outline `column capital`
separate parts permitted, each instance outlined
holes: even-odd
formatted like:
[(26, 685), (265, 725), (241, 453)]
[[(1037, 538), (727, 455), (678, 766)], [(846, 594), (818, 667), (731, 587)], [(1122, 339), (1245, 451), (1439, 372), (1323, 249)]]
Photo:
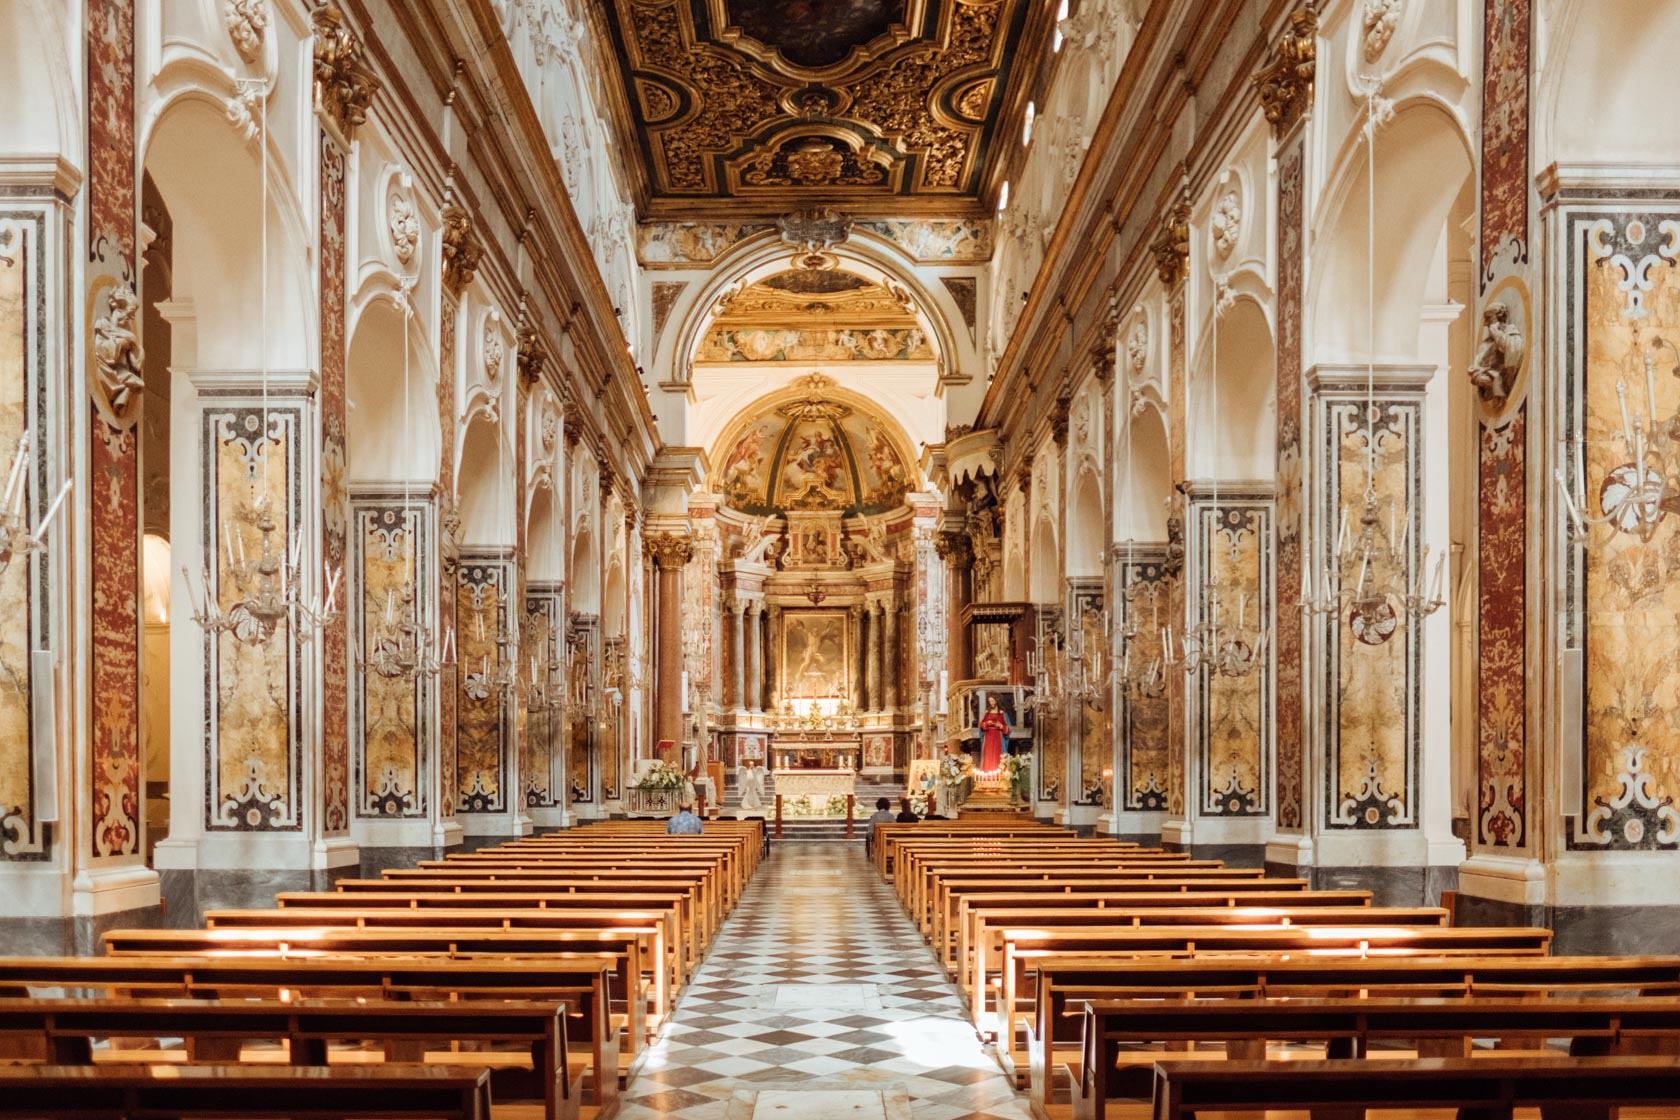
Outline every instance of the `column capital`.
[(693, 556), (693, 545), (690, 538), (671, 533), (656, 533), (645, 536), (643, 544), (657, 566), (662, 570), (681, 569)]
[(935, 549), (939, 557), (954, 567), (966, 567), (973, 562), (973, 547), (967, 533), (961, 530), (941, 530), (935, 536)]

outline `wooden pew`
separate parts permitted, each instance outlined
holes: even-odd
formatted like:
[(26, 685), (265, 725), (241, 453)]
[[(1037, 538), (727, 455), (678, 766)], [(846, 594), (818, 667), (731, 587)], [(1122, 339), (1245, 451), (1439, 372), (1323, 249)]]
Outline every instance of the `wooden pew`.
[(1006, 932), (1028, 926), (1037, 931), (1109, 929), (1213, 926), (1224, 930), (1308, 928), (1445, 928), (1447, 912), (1442, 908), (1298, 906), (1192, 906), (1174, 907), (1027, 909), (982, 910), (972, 915), (969, 928), (973, 938), (959, 962), (958, 986), (964, 994), (985, 994), (986, 987), (980, 976), (998, 976), (1003, 968)]
[(107, 955), (187, 956), (270, 955), (286, 960), (316, 956), (487, 958), (541, 958), (560, 953), (610, 953), (616, 960), (612, 998), (622, 1002), (628, 1053), (639, 1053), (647, 1038), (648, 987), (643, 980), (646, 931), (564, 930), (372, 930), (313, 926), (306, 929), (128, 930), (106, 932), (103, 939)]
[(1007, 911), (1017, 914), (1016, 925), (1030, 924), (1039, 911), (1083, 909), (1099, 910), (1152, 908), (1319, 907), (1329, 909), (1370, 907), (1370, 891), (1309, 891), (1292, 889), (1301, 880), (1285, 880), (1283, 889), (1272, 889), (1278, 880), (1205, 885), (1176, 891), (1154, 890), (1158, 882), (1144, 883), (1139, 891), (1123, 886), (1111, 889), (1085, 889), (1082, 884), (1072, 888), (1051, 882), (1022, 884), (1021, 890), (1001, 891), (989, 886), (974, 892), (953, 892), (948, 899), (953, 911), (936, 926), (935, 946), (944, 945), (947, 967), (955, 974), (967, 971), (963, 959), (977, 942), (975, 924)]
[[(334, 894), (358, 896), (380, 895), (404, 899), (419, 895), (496, 896), (539, 900), (543, 907), (580, 906), (586, 908), (618, 906), (634, 909), (676, 906), (689, 950), (689, 964), (697, 964), (709, 937), (703, 917), (695, 908), (696, 894), (689, 890), (655, 891), (627, 889), (619, 892), (595, 882), (567, 883), (563, 878), (551, 876), (535, 880), (469, 876), (455, 878), (380, 880), (343, 879), (336, 882)], [(313, 891), (277, 895), (282, 909), (295, 898), (314, 897)]]
[[(1371, 1043), (1405, 1043), (1418, 1050), (1419, 1056), (1469, 1058), (1475, 1038), (1520, 1039), (1543, 1045), (1549, 1040), (1568, 1039), (1574, 1056), (1608, 1056), (1623, 1049), (1648, 1051), (1652, 1042), (1672, 1049), (1680, 1040), (1680, 1000), (1664, 998), (1606, 1000), (1418, 999), (1381, 996), (1363, 999), (1321, 1000), (1238, 999), (1093, 1001), (1084, 1005), (1082, 1050), (1072, 1081), (1076, 1088), (1073, 1114), (1083, 1120), (1102, 1120), (1108, 1099), (1146, 1098), (1151, 1090), (1153, 1064), (1160, 1054), (1131, 1052), (1147, 1064), (1119, 1065), (1126, 1048), (1172, 1042), (1194, 1046), (1225, 1045), (1230, 1058), (1265, 1060), (1267, 1042), (1324, 1044), (1328, 1058), (1367, 1057)], [(1032, 1072), (1034, 1104), (1049, 1107), (1056, 1072), (1035, 1066)]]
[[(911, 877), (906, 902), (925, 937), (930, 930), (938, 884), (947, 879), (990, 879), (997, 883), (1036, 881), (1091, 882), (1103, 883), (1125, 879), (1213, 880), (1220, 882), (1261, 880), (1265, 874), (1262, 868), (1229, 868), (1216, 861), (1138, 861), (1122, 855), (1076, 859), (1050, 858), (1015, 863), (972, 856), (964, 859), (910, 864), (906, 875)], [(975, 875), (977, 863), (988, 864), (983, 874)]]
[[(1551, 930), (1523, 928), (1490, 929), (1350, 927), (1231, 929), (1205, 926), (1113, 929), (1097, 926), (1059, 928), (1006, 928), (1002, 935), (1003, 950), (996, 997), (996, 1046), (1001, 1063), (1022, 1083), (1029, 1068), (1026, 1050), (1035, 1045), (1053, 1045), (1052, 1033), (1060, 1024), (1054, 1016), (1058, 984), (1063, 998), (1100, 998), (1113, 993), (1087, 990), (1092, 976), (1099, 977), (1099, 984), (1121, 984), (1138, 959), (1237, 955), (1276, 958), (1344, 956), (1359, 958), (1378, 956), (1543, 956), (1552, 938)], [(983, 994), (993, 981), (982, 957), (976, 956), (975, 989)], [(1076, 1023), (1063, 1034), (1077, 1031)]]
[(289, 959), (237, 957), (0, 957), (0, 997), (28, 998), (32, 988), (64, 989), (99, 993), (108, 998), (244, 999), (283, 1003), (292, 999), (319, 998), (385, 1001), (402, 1008), (416, 1001), (448, 999), (467, 1006), (510, 1000), (564, 1003), (569, 1009), (564, 1022), (569, 1039), (588, 1052), (595, 1104), (604, 1107), (616, 1103), (620, 1077), (619, 1047), (610, 1012), (611, 978), (620, 961), (614, 954), (572, 954), (521, 960), (514, 970), (503, 960), (452, 960), (445, 958), (311, 958)]
[[(1077, 870), (1082, 868), (1125, 867), (1150, 868), (1174, 867), (1189, 870), (1229, 870), (1219, 860), (1194, 860), (1183, 854), (1127, 850), (1077, 841), (1041, 847), (1012, 846), (994, 850), (987, 847), (912, 847), (904, 851), (894, 871), (895, 892), (915, 913), (924, 904), (930, 881), (940, 875), (979, 871), (995, 873), (1013, 868), (1025, 871)], [(1264, 873), (1257, 869), (1241, 869), (1256, 875)]]
[(1367, 1108), (1459, 1109), (1462, 1120), (1511, 1120), (1514, 1108), (1537, 1108), (1546, 1120), (1607, 1120), (1621, 1107), (1680, 1105), (1680, 1060), (1669, 1058), (1480, 1058), (1476, 1059), (1427, 1059), (1374, 1063), (1353, 1061), (1225, 1062), (1178, 1062), (1156, 1066), (1152, 1120), (1184, 1120), (1202, 1113), (1310, 1111), (1315, 1120), (1358, 1120)]
[(410, 870), (431, 871), (481, 867), (562, 866), (588, 872), (592, 877), (678, 877), (704, 879), (719, 892), (719, 905), (726, 909), (734, 907), (745, 882), (736, 853), (722, 848), (711, 853), (665, 854), (637, 841), (618, 849), (606, 849), (598, 844), (519, 847), (511, 845), (474, 853), (452, 855), (445, 859), (420, 861)]
[(642, 960), (651, 966), (654, 983), (649, 1030), (653, 1034), (668, 1013), (673, 990), (681, 982), (669, 944), (666, 913), (600, 910), (581, 911), (505, 910), (453, 910), (388, 907), (357, 909), (289, 907), (275, 910), (226, 910), (205, 912), (206, 929), (291, 931), (330, 928), (379, 930), (392, 929), (417, 929), (426, 931), (483, 930), (575, 930), (646, 934)]
[(96, 1116), (206, 1118), (236, 1116), (251, 1112), (254, 1102), (260, 1100), (263, 1114), (305, 1120), (344, 1120), (363, 1116), (391, 1120), (490, 1120), (490, 1093), (487, 1073), (416, 1067), (316, 1068), (174, 1065), (163, 1067), (96, 1068), (49, 1066), (0, 1066), (0, 1116), (81, 1120)]
[[(673, 968), (673, 984), (679, 987), (686, 982), (692, 958), (689, 949), (693, 935), (683, 924), (681, 909), (674, 898), (659, 907), (642, 902), (630, 908), (608, 908), (606, 899), (539, 893), (526, 894), (503, 892), (436, 892), (410, 889), (385, 892), (285, 892), (276, 896), (279, 910), (339, 911), (344, 912), (405, 910), (420, 916), (429, 911), (445, 911), (460, 914), (467, 911), (508, 911), (561, 918), (574, 917), (580, 926), (593, 922), (598, 925), (659, 923), (664, 931), (664, 939)], [(206, 915), (207, 925), (221, 919), (229, 911), (213, 911)], [(512, 924), (519, 924), (515, 914), (503, 915)], [(276, 911), (251, 911), (247, 913), (273, 915)]]
[[(93, 1048), (95, 1040), (121, 1038), (184, 1039), (188, 1061), (239, 1062), (241, 1044), (275, 1040), (285, 1043), (285, 1051), (266, 1052), (295, 1066), (327, 1066), (331, 1042), (407, 1043), (428, 1051), (446, 1051), (458, 1040), (521, 1045), (529, 1053), (530, 1070), (503, 1065), (498, 1059), (515, 1056), (496, 1052), (427, 1055), (425, 1065), (490, 1066), (490, 1082), (498, 1100), (540, 1099), (546, 1120), (574, 1120), (579, 1116), (585, 1060), (571, 1061), (566, 1050), (565, 1004), (477, 1001), (466, 1003), (406, 1002), (107, 999), (88, 1000), (54, 999), (0, 999), (0, 1041), (29, 1046), (41, 1062), (56, 1066), (106, 1066), (123, 1060)], [(148, 1050), (146, 1063), (158, 1061), (159, 1052)]]
[(872, 857), (878, 871), (885, 878), (891, 879), (894, 866), (895, 847), (898, 840), (922, 836), (960, 836), (977, 835), (987, 839), (1004, 840), (1015, 838), (1054, 835), (1069, 835), (1066, 831), (1054, 826), (1036, 823), (1027, 818), (1023, 821), (1003, 821), (983, 826), (964, 821), (920, 822), (913, 824), (902, 824), (895, 822), (883, 822), (877, 835), (883, 841), (876, 846)]
[[(383, 873), (383, 880), (403, 883), (409, 890), (425, 884), (426, 889), (441, 889), (439, 883), (466, 881), (532, 884), (557, 893), (593, 894), (607, 897), (614, 903), (627, 897), (652, 893), (678, 893), (690, 896), (688, 908), (690, 918), (702, 932), (702, 941), (708, 944), (722, 920), (723, 912), (717, 901), (718, 891), (703, 880), (665, 877), (640, 877), (616, 874), (606, 877), (593, 876), (587, 871), (569, 871), (561, 866), (521, 868), (455, 866), (436, 869), (390, 869)], [(350, 890), (363, 890), (371, 880), (341, 880), (334, 885)]]

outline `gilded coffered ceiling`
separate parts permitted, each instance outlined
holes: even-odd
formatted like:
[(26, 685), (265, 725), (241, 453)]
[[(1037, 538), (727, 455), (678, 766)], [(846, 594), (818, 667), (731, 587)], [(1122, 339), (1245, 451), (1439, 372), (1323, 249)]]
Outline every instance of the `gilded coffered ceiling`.
[(764, 218), (814, 204), (838, 205), (854, 213), (980, 215), (997, 190), (1004, 136), (1018, 128), (1033, 67), (1015, 61), (1042, 58), (1050, 19), (1043, 0), (600, 0), (621, 70), (617, 102), (624, 134), (636, 138), (640, 151), (636, 172), (638, 201), (644, 218)]

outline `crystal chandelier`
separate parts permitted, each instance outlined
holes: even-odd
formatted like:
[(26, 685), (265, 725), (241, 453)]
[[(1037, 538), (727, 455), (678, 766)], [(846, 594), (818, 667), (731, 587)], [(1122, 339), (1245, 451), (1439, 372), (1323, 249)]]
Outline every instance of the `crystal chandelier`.
[(1366, 485), (1356, 531), (1350, 540), (1348, 507), (1343, 506), (1333, 555), (1316, 581), (1307, 565), (1302, 569), (1301, 608), (1310, 617), (1345, 616), (1356, 640), (1368, 645), (1381, 644), (1396, 632), (1402, 621), (1423, 619), (1444, 606), (1445, 548), (1436, 558), (1432, 579), (1425, 585), (1432, 548), (1425, 547), (1415, 573), (1408, 580), (1411, 514), (1401, 501), (1391, 504), (1387, 529), (1382, 525), (1376, 488), (1377, 466), (1376, 459), (1378, 410), (1374, 397), (1375, 315), (1375, 140), (1378, 129), (1394, 117), (1393, 103), (1379, 95), (1379, 84), (1372, 80), (1367, 87), (1367, 113), (1363, 129), (1367, 151), (1368, 236), (1367, 241), (1367, 368), (1365, 408), (1366, 438)]
[(15, 559), (25, 557), (43, 547), (44, 537), (71, 490), (73, 480), (66, 480), (38, 526), (31, 527), (24, 503), (27, 490), (27, 476), (33, 438), (31, 429), (26, 428), (22, 431), (4, 494), (0, 499), (0, 573), (4, 573)]
[[(1213, 675), (1231, 678), (1244, 678), (1265, 663), (1270, 636), (1258, 604), (1254, 629), (1248, 628), (1246, 591), (1238, 593), (1236, 626), (1227, 626), (1224, 613), (1232, 596), (1218, 577), (1211, 575), (1212, 563), (1200, 584), (1201, 616), (1193, 621), (1189, 617), (1191, 602), (1186, 600), (1185, 632), (1180, 638), (1170, 624), (1162, 633), (1162, 659), (1167, 667), (1182, 669), (1187, 675), (1197, 675), (1205, 668)], [(1235, 301), (1225, 277), (1214, 276), (1210, 354), (1211, 428), (1218, 431), (1219, 401), (1219, 322)], [(1211, 506), (1216, 519), (1223, 517), (1219, 501), (1219, 466), (1214, 461)], [(1236, 560), (1238, 543), (1234, 534), (1231, 543), (1232, 560)]]
[(484, 615), (489, 612), (497, 657), (492, 661), (489, 654), (481, 654), (479, 664), (475, 669), (469, 661), (463, 687), (467, 695), (473, 699), (483, 701), (495, 693), (504, 697), (513, 696), (522, 686), (516, 657), (512, 651), (514, 638), (501, 612), (501, 597), (499, 589), (492, 588), (488, 604), (481, 603), (475, 613), (476, 634), (479, 642), (484, 643), (486, 631)]
[[(248, 507), (222, 522), (226, 573), (239, 597), (224, 609), (206, 566), (199, 595), (194, 593), (188, 568), (182, 566), (193, 621), (209, 634), (227, 634), (246, 644), (264, 644), (278, 631), (289, 630), (305, 643), (338, 618), (337, 589), (342, 570), (328, 577), (324, 602), (320, 596), (305, 597), (302, 576), (303, 534), (283, 532), (276, 520), (269, 483), (270, 462), (269, 445), (274, 438), (269, 409), (269, 355), (267, 337), (269, 167), (266, 122), (266, 82), (243, 78), (238, 84), (242, 100), (254, 100), (259, 107), (255, 130), (261, 148), (259, 278), (259, 344), (261, 355), (261, 478), (253, 480), (253, 489), (261, 488)], [(262, 539), (256, 558), (248, 560), (242, 524), (254, 526)]]
[(1060, 636), (1052, 627), (1046, 626), (1042, 638), (1033, 638), (1034, 648), (1027, 652), (1027, 672), (1033, 682), (1033, 695), (1029, 703), (1041, 715), (1052, 711), (1064, 701), (1065, 660)]
[[(1573, 467), (1574, 490), (1569, 488), (1561, 465), (1554, 474), (1569, 518), (1571, 544), (1587, 548), (1604, 547), (1622, 533), (1635, 536), (1643, 543), (1650, 543), (1666, 513), (1680, 505), (1680, 478), (1676, 475), (1675, 453), (1680, 450), (1680, 409), (1665, 419), (1659, 417), (1656, 388), (1656, 363), (1665, 352), (1673, 358), (1668, 375), (1680, 378), (1680, 350), (1675, 341), (1653, 334), (1648, 345), (1641, 347), (1636, 333), (1634, 345), (1623, 361), (1623, 376), (1616, 385), (1622, 429), (1611, 438), (1620, 440), (1625, 460), (1608, 468), (1596, 489), (1601, 514), (1590, 514), (1585, 486), (1584, 435), (1566, 441)], [(1625, 377), (1630, 373), (1643, 375), (1646, 399), (1643, 411), (1630, 413)], [(1595, 536), (1591, 530), (1608, 525), (1609, 533)]]

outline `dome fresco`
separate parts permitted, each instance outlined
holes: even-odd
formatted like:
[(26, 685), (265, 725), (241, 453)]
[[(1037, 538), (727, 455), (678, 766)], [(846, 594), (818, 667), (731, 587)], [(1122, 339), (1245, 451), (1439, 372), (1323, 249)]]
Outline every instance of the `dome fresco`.
[(768, 406), (724, 441), (718, 487), (731, 507), (757, 516), (794, 510), (836, 510), (850, 515), (883, 513), (899, 507), (914, 483), (895, 426), (841, 401), (815, 395)]

